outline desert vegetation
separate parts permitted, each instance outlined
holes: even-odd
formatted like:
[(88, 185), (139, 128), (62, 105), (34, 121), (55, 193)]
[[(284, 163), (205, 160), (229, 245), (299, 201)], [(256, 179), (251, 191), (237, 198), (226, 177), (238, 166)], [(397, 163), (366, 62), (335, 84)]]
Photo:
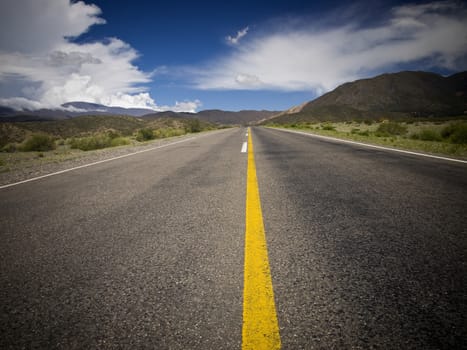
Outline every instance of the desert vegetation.
[(4, 152), (17, 152), (50, 151), (60, 147), (66, 147), (86, 151), (109, 147), (113, 147), (163, 138), (183, 135), (187, 133), (193, 133), (218, 128), (214, 124), (194, 119), (185, 119), (163, 118), (147, 120), (132, 117), (104, 116), (85, 116), (73, 118), (68, 120), (12, 123), (0, 123), (0, 150)]
[(157, 118), (147, 120), (133, 117), (105, 116), (84, 116), (66, 120), (10, 123), (6, 122), (0, 123), (0, 172), (8, 171), (10, 165), (20, 162), (36, 161), (45, 162), (56, 162), (78, 156), (80, 152), (86, 152), (100, 149), (130, 145), (135, 146), (142, 145), (155, 140), (220, 128), (218, 125), (192, 118)]
[(377, 122), (364, 120), (340, 122), (298, 122), (290, 124), (270, 124), (267, 126), (298, 129), (321, 135), (329, 136), (398, 148), (419, 151), (436, 154), (441, 154), (459, 157), (463, 158), (467, 158), (467, 122), (464, 117), (451, 120), (440, 119), (432, 120), (426, 120), (408, 119), (404, 121), (397, 121), (381, 120)]

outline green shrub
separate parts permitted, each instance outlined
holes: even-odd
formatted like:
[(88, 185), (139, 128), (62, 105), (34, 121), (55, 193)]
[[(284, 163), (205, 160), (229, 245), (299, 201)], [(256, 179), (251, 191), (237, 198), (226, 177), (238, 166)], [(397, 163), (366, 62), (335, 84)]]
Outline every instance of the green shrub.
[(111, 141), (112, 141), (110, 137), (106, 135), (98, 134), (100, 135), (88, 136), (90, 137), (75, 138), (71, 139), (70, 144), (71, 149), (79, 149), (85, 151), (100, 149), (108, 147), (111, 147)]
[(378, 127), (376, 131), (375, 135), (379, 137), (384, 137), (401, 135), (405, 135), (407, 132), (407, 127), (398, 123), (394, 122), (382, 122)]
[(130, 142), (128, 138), (122, 137), (118, 137), (111, 139), (111, 143), (110, 146), (113, 147), (121, 146), (130, 144)]
[(449, 125), (442, 129), (441, 134), (442, 138), (449, 139), (450, 142), (456, 144), (467, 144), (467, 123), (455, 123)]
[(121, 133), (115, 130), (111, 129), (106, 132), (106, 134), (109, 138), (114, 139), (118, 138), (122, 136)]
[(424, 141), (442, 141), (443, 139), (439, 133), (434, 130), (430, 129), (424, 129), (420, 131), (420, 133), (413, 135), (412, 136), (413, 139), (418, 139)]
[(185, 127), (186, 132), (193, 133), (201, 132), (203, 129), (203, 128), (199, 119), (190, 119)]
[(321, 126), (322, 130), (326, 130), (333, 131), (335, 130), (335, 126), (331, 124), (325, 124)]
[(442, 138), (447, 139), (454, 133), (455, 127), (456, 124), (451, 124), (445, 127), (441, 130), (441, 134)]
[(368, 130), (361, 131), (359, 128), (354, 128), (351, 130), (351, 134), (354, 134), (364, 136), (368, 136), (370, 135)]
[(178, 136), (184, 135), (186, 132), (190, 132), (189, 131), (185, 129), (175, 128), (162, 128), (154, 131), (154, 137), (159, 139), (160, 138), (164, 138)]
[(155, 138), (154, 131), (148, 128), (144, 128), (137, 131), (136, 140), (141, 142), (151, 140)]
[(457, 144), (467, 144), (467, 124), (465, 124), (456, 129), (456, 130), (451, 137), (451, 142)]
[(18, 149), (18, 148), (17, 144), (13, 143), (9, 143), (2, 147), (1, 151), (3, 152), (12, 153), (16, 152)]
[(122, 137), (118, 137), (112, 138), (107, 131), (106, 133), (86, 137), (76, 138), (72, 138), (69, 142), (70, 148), (75, 149), (79, 149), (85, 151), (100, 149), (104, 148), (121, 146), (130, 144), (129, 138)]
[(53, 138), (48, 135), (44, 134), (32, 134), (26, 139), (20, 147), (20, 150), (25, 152), (36, 151), (47, 151), (52, 150), (56, 148), (55, 142), (54, 142)]

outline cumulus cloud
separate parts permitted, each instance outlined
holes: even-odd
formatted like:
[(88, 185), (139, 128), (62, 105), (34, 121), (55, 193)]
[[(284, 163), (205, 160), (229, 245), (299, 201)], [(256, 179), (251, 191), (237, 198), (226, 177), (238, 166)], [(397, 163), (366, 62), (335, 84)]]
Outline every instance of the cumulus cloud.
[[(339, 26), (317, 27), (311, 24), (287, 26), (283, 24), (278, 30), (242, 41), (233, 52), (217, 61), (194, 71), (193, 78), (197, 87), (201, 89), (265, 89), (294, 91), (311, 90), (318, 94), (331, 89), (344, 82), (354, 80), (398, 67), (412, 64), (419, 69), (440, 68), (454, 70), (466, 69), (465, 60), (467, 53), (467, 9), (462, 3), (446, 1), (421, 4), (409, 4), (393, 8), (387, 16), (369, 27), (365, 26), (356, 19)], [(322, 18), (318, 23), (327, 23)]]
[(63, 103), (74, 101), (82, 101), (114, 106), (150, 108), (157, 110), (161, 110), (143, 85), (150, 82), (152, 74), (142, 71), (133, 63), (139, 56), (138, 52), (129, 45), (118, 38), (109, 38), (105, 40), (89, 43), (77, 43), (74, 39), (87, 31), (93, 25), (105, 24), (105, 20), (100, 17), (101, 11), (97, 6), (80, 2), (71, 2), (67, 0), (17, 0), (0, 2), (0, 91), (5, 92), (7, 87), (14, 87), (17, 91), (10, 91), (8, 96), (1, 96), (0, 103), (17, 109), (59, 108)]
[(58, 44), (66, 42), (66, 38), (76, 37), (87, 31), (90, 26), (97, 24), (102, 24), (106, 21), (99, 17), (101, 11), (96, 5), (87, 5), (81, 1), (72, 3), (68, 0), (17, 0), (13, 1), (2, 1), (0, 7), (1, 11), (0, 32), (1, 51), (29, 53), (47, 52), (55, 48)]
[(238, 31), (236, 36), (232, 37), (233, 36), (227, 36), (226, 39), (229, 44), (233, 45), (237, 45), (242, 38), (247, 35), (249, 28), (248, 26)]

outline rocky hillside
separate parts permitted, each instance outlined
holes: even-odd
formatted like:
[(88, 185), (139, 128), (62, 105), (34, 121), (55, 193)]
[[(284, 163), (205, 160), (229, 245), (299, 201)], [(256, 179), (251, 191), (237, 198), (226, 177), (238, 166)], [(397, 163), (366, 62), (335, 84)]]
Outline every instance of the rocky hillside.
[(401, 118), (412, 117), (428, 117), (433, 116), (438, 117), (462, 115), (467, 113), (467, 72), (462, 72), (446, 77), (434, 73), (406, 71), (398, 73), (380, 75), (376, 77), (343, 84), (332, 91), (312, 101), (293, 108), (270, 120), (279, 123), (288, 122), (321, 120), (330, 120), (334, 121), (360, 119)]

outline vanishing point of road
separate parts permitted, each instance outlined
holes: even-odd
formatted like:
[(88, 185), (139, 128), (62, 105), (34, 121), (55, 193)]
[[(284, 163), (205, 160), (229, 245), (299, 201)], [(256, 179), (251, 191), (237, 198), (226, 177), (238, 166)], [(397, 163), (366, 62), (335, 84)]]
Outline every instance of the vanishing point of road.
[(371, 148), (270, 129), (255, 127), (248, 133), (246, 128), (236, 128), (183, 138), (169, 146), (0, 189), (0, 349), (428, 349), (467, 349), (467, 164)]

